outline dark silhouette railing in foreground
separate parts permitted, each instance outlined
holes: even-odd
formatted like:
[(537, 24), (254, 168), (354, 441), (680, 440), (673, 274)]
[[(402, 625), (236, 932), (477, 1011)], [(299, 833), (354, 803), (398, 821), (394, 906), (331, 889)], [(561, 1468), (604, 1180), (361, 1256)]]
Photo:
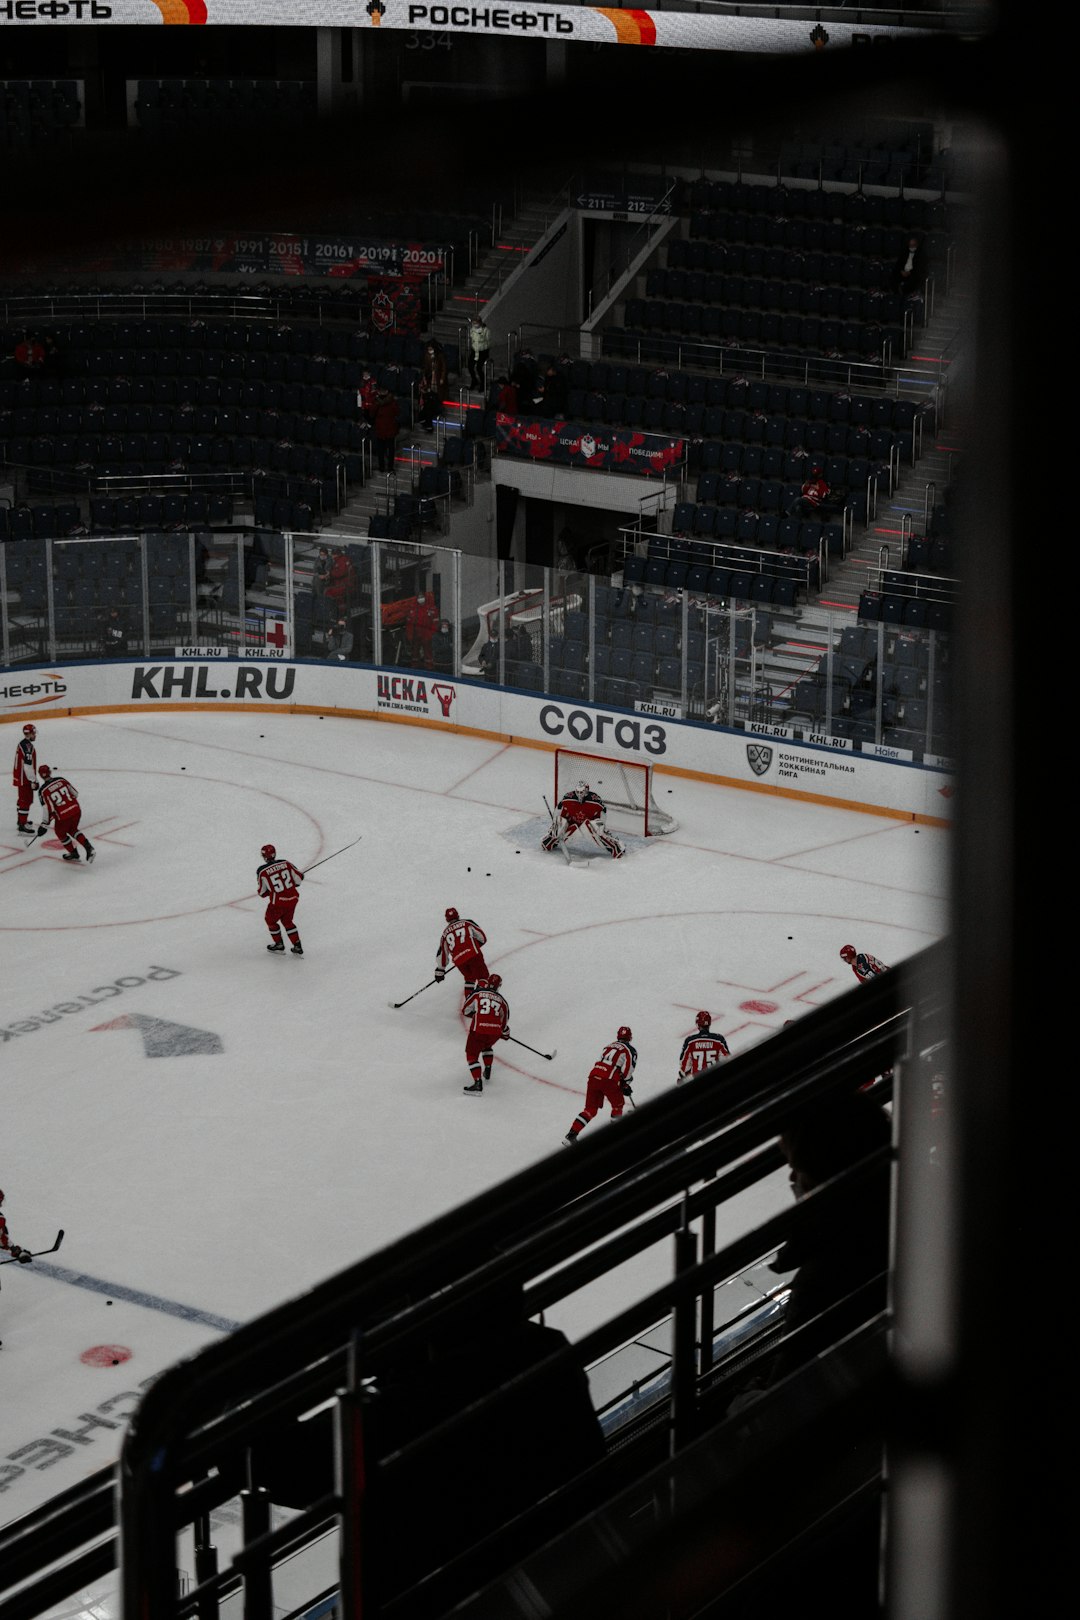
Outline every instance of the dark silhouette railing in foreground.
[[(782, 1312), (731, 1357), (719, 1358), (712, 1312), (716, 1288), (772, 1255), (887, 1170), (888, 1148), (734, 1240), (718, 1244), (717, 1211), (784, 1163), (776, 1137), (792, 1119), (870, 1084), (883, 1100), (898, 1086), (902, 1111), (932, 1106), (929, 1070), (919, 1054), (940, 1043), (943, 945), (807, 1015), (709, 1076), (661, 1096), (571, 1151), (557, 1153), (165, 1372), (149, 1389), (131, 1423), (117, 1471), (120, 1543), (110, 1531), (113, 1469), (0, 1533), (0, 1620), (27, 1620), (117, 1562), (125, 1617), (216, 1616), (223, 1598), (242, 1589), (248, 1620), (272, 1616), (272, 1569), (300, 1549), (322, 1546), (323, 1591), (330, 1556), (340, 1615), (414, 1620), (448, 1613), (519, 1614), (512, 1571), (523, 1570), (554, 1613), (570, 1615), (595, 1582), (616, 1579), (627, 1614), (651, 1616), (673, 1602), (674, 1559), (696, 1558), (699, 1600), (748, 1589), (802, 1554), (802, 1535), (813, 1518), (844, 1535), (877, 1515), (887, 1386), (883, 1281), (860, 1284), (817, 1321), (785, 1335)], [(665, 1321), (671, 1330), (669, 1374), (622, 1428), (605, 1438), (589, 1395), (585, 1369)], [(655, 1259), (637, 1296), (573, 1343), (534, 1317), (672, 1237), (670, 1273), (658, 1283)], [(241, 1550), (220, 1572), (209, 1515), (239, 1498)], [(817, 1447), (813, 1487), (793, 1464), (808, 1435)], [(178, 1537), (194, 1554), (194, 1582), (178, 1591)], [(753, 1389), (779, 1353), (793, 1370), (778, 1383)]]

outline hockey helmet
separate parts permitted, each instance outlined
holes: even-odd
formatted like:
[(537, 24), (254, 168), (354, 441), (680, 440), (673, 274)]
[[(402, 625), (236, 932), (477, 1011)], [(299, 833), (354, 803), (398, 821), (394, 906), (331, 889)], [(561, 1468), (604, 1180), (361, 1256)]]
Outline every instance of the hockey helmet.
[(493, 973), (486, 982), (491, 989), (498, 990), (501, 986), (502, 982), (502, 977), (497, 973)]
[(700, 1010), (696, 1016), (696, 1024), (699, 1029), (707, 1029), (711, 1024), (711, 1013), (705, 1010)]
[(37, 735), (36, 728), (33, 724), (28, 723), (23, 726), (23, 735), (31, 740), (35, 740)]
[(625, 1041), (629, 1042), (632, 1038), (632, 1032), (629, 1026), (620, 1026), (617, 1032), (617, 1039), (621, 1041)]
[(448, 922), (455, 922), (459, 920), (459, 913), (457, 909), (453, 907), (448, 907), (445, 912), (445, 920)]
[(485, 990), (489, 988), (491, 981), (485, 977), (478, 977), (474, 982), (474, 986), (475, 990)]
[(846, 944), (841, 947), (839, 954), (844, 961), (850, 963), (854, 961), (857, 953), (854, 947), (850, 944)]
[(582, 779), (577, 782), (577, 791), (584, 793), (589, 793), (591, 789), (590, 783)]
[(269, 843), (262, 846), (261, 851), (261, 855), (264, 860), (269, 861), (276, 859), (276, 847)]
[(38, 767), (38, 775), (41, 781), (47, 780), (52, 775), (51, 768), (47, 765), (43, 764)]

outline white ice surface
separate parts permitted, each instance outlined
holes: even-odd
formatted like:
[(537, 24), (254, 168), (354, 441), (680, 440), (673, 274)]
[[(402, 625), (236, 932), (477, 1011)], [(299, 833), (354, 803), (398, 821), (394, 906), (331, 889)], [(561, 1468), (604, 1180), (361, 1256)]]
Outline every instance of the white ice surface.
[[(554, 1151), (578, 1110), (589, 1064), (620, 1023), (630, 1022), (639, 1051), (638, 1104), (673, 1084), (680, 1041), (704, 1005), (737, 1053), (855, 982), (836, 952), (848, 940), (893, 964), (941, 935), (946, 926), (946, 833), (882, 818), (658, 776), (658, 798), (681, 822), (672, 838), (633, 844), (625, 860), (566, 863), (538, 849), (553, 766), (547, 753), (409, 727), (326, 717), (160, 714), (45, 721), (37, 753), (78, 787), (96, 864), (62, 865), (57, 848), (16, 838), (13, 792), (0, 834), (0, 1027), (10, 1026), (157, 967), (175, 971), (0, 1042), (1, 1178), (13, 1241), (40, 1248), (63, 1226), (66, 1240), (52, 1261), (0, 1270), (0, 1523), (16, 1517), (116, 1456), (133, 1398), (105, 1404), (217, 1336), (205, 1317), (244, 1321)], [(448, 904), (481, 922), (511, 1006), (513, 1034), (557, 1058), (549, 1063), (505, 1042), (483, 1098), (468, 1099), (457, 981), (431, 988), (398, 1012), (387, 1006), (426, 983)], [(270, 956), (253, 876), (265, 841), (305, 868), (362, 834), (361, 843), (310, 875), (297, 914), (306, 956)], [(99, 1028), (134, 1014), (216, 1034), (221, 1053), (148, 1057), (139, 1027)], [(619, 1303), (626, 1280), (617, 1276), (548, 1316), (576, 1337)], [(786, 1205), (789, 1194), (782, 1176), (727, 1208), (724, 1238)], [(92, 1367), (79, 1357), (97, 1345), (118, 1345), (130, 1355)], [(141, 1303), (71, 1281), (76, 1275), (147, 1297)], [(666, 1250), (639, 1262), (650, 1282), (668, 1264)], [(116, 1424), (85, 1429), (82, 1413)]]

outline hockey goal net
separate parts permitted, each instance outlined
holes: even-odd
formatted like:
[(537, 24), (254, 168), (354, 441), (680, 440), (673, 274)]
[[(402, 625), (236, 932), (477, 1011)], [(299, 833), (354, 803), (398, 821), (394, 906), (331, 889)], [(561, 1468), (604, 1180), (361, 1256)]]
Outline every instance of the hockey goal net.
[(554, 805), (558, 804), (561, 797), (584, 781), (600, 796), (611, 815), (607, 818), (616, 832), (622, 827), (649, 836), (669, 834), (679, 826), (674, 816), (660, 807), (655, 798), (652, 766), (627, 759), (561, 748), (555, 750)]

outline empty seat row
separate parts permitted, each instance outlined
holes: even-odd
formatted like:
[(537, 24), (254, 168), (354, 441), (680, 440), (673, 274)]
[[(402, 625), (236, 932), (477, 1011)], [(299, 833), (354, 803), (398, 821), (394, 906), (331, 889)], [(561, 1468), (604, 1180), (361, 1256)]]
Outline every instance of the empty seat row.
[[(685, 255), (672, 252), (681, 242), (676, 237), (668, 241), (666, 276), (676, 278), (709, 275), (766, 275), (801, 281), (836, 281), (867, 285), (863, 278), (866, 261), (892, 263), (905, 248), (910, 235), (905, 229), (826, 222), (817, 230), (811, 230), (797, 248), (778, 241), (770, 245), (723, 240), (716, 244), (716, 268), (692, 267), (674, 260)], [(687, 280), (685, 292), (676, 290), (682, 284), (678, 278), (671, 283), (665, 296), (702, 297), (700, 282)], [(941, 245), (935, 238), (934, 249)]]
[(953, 608), (950, 602), (929, 600), (924, 597), (869, 591), (861, 592), (858, 611), (861, 622), (871, 622), (948, 632), (953, 626)]
[(905, 230), (943, 228), (951, 223), (952, 213), (946, 204), (937, 199), (813, 188), (734, 181), (713, 180), (707, 193), (691, 193), (686, 202), (691, 211), (707, 209), (718, 214), (736, 214), (746, 219), (763, 218), (773, 220), (842, 222), (898, 226)]
[[(606, 335), (605, 346), (620, 348), (624, 354), (640, 355), (642, 359), (676, 358), (684, 363), (705, 365), (719, 362), (721, 355), (709, 355), (709, 348), (732, 346), (781, 352), (796, 352), (869, 363), (886, 362), (891, 352), (898, 358), (904, 353), (904, 327), (841, 321), (833, 318), (705, 309), (700, 311), (700, 325), (679, 335), (633, 322)], [(681, 306), (687, 311), (697, 306)]]
[[(894, 394), (857, 392), (846, 388), (813, 387), (752, 378), (740, 374), (711, 376), (692, 371), (625, 364), (617, 360), (590, 361), (579, 358), (564, 369), (570, 395), (624, 396), (686, 405), (804, 419), (902, 431), (909, 431), (917, 415), (931, 411), (930, 403)], [(494, 408), (496, 401), (494, 390), (488, 404)]]
[[(244, 380), (211, 376), (194, 378), (88, 375), (60, 379), (35, 377), (20, 381), (0, 380), (0, 412), (34, 409), (95, 409), (119, 407), (137, 411), (152, 408), (186, 408), (209, 407), (279, 410), (327, 415), (357, 416), (358, 408), (354, 384), (332, 387), (325, 382), (299, 383), (262, 379)], [(373, 368), (373, 376), (400, 396), (409, 391), (398, 368)]]
[(715, 317), (716, 312), (745, 310), (808, 315), (882, 324), (903, 324), (904, 304), (899, 295), (887, 289), (887, 266), (875, 260), (879, 272), (871, 282), (841, 285), (770, 278), (728, 275), (705, 277), (711, 297), (669, 293), (661, 289), (651, 290), (647, 284), (645, 299), (628, 300), (624, 324), (652, 329), (691, 333), (700, 329), (707, 316)]
[(230, 495), (193, 492), (188, 494), (124, 496), (93, 496), (90, 502), (91, 531), (95, 533), (128, 532), (132, 530), (210, 526), (231, 524), (233, 510), (232, 499)]

